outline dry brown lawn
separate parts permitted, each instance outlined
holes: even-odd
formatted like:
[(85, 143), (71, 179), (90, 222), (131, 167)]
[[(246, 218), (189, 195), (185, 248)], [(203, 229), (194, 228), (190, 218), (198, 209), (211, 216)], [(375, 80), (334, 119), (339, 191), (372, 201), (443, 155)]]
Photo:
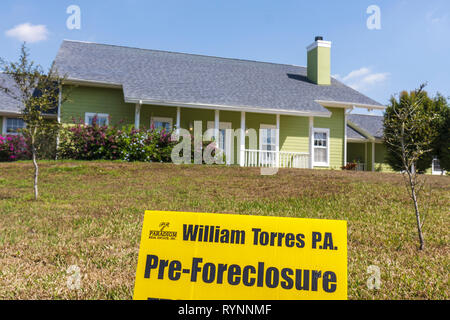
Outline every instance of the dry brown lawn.
[[(211, 212), (333, 219), (344, 219), (348, 221), (348, 251), (349, 299), (449, 299), (449, 247), (450, 177), (427, 177), (427, 187), (420, 200), (426, 217), (424, 229), (426, 248), (423, 252), (419, 251), (413, 210), (400, 174), (367, 173), (318, 170), (281, 170), (275, 176), (261, 176), (258, 169), (232, 167), (110, 162), (50, 162), (41, 163), (40, 201), (33, 201), (32, 184), (32, 164), (28, 162), (0, 164), (0, 299), (131, 299), (133, 290), (143, 215), (145, 210), (161, 210)], [(66, 269), (71, 265), (78, 265), (81, 271), (81, 290), (68, 290)], [(381, 289), (369, 290), (366, 283), (369, 276), (367, 269), (372, 264), (381, 269)]]

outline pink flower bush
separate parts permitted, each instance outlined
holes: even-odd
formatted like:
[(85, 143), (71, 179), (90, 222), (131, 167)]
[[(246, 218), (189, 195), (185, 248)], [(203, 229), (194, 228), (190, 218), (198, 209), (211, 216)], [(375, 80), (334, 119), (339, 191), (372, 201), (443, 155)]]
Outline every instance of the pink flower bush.
[(0, 134), (0, 161), (10, 161), (23, 160), (30, 159), (30, 152), (25, 140), (22, 135), (11, 135), (1, 136)]
[(132, 126), (120, 128), (113, 126), (101, 126), (97, 124), (96, 118), (94, 118), (92, 125), (85, 125), (80, 121), (76, 126), (66, 129), (60, 142), (59, 154), (61, 158), (83, 160), (113, 160), (159, 162), (171, 162), (171, 152), (176, 143), (170, 140), (171, 132), (164, 130), (158, 130), (153, 127), (149, 130), (143, 129), (137, 130)]

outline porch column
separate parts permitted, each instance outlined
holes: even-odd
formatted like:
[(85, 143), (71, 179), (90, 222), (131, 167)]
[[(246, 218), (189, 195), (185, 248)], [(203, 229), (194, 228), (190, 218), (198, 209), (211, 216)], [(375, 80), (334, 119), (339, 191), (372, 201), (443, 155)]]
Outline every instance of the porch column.
[(278, 113), (276, 116), (276, 167), (279, 168), (280, 164), (280, 156), (279, 151), (280, 153), (280, 116)]
[(376, 171), (375, 170), (375, 141), (373, 141), (372, 144), (372, 172)]
[(180, 117), (181, 112), (180, 107), (177, 107), (176, 122), (176, 135), (179, 136), (180, 130), (180, 121), (181, 115)]
[(135, 111), (135, 125), (134, 123), (135, 129), (139, 129), (140, 125), (140, 116), (141, 106), (141, 102), (137, 103), (136, 102)]
[(215, 110), (214, 130), (214, 136), (215, 140), (219, 145), (219, 139), (220, 119), (220, 115), (219, 110)]
[(309, 168), (312, 169), (313, 169), (313, 146), (314, 140), (313, 135), (314, 119), (313, 117), (309, 117)]
[(246, 120), (245, 116), (246, 116), (245, 112), (241, 112), (241, 117), (240, 136), (240, 156), (239, 158), (240, 166), (245, 166), (245, 138), (246, 124)]

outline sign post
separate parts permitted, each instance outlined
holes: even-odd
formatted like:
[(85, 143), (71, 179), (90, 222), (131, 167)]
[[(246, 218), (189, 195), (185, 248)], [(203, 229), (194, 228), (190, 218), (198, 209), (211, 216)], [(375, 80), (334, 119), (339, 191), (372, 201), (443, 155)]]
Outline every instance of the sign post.
[(143, 225), (133, 299), (233, 300), (258, 300), (347, 299), (347, 221), (222, 214), (157, 211), (146, 211)]

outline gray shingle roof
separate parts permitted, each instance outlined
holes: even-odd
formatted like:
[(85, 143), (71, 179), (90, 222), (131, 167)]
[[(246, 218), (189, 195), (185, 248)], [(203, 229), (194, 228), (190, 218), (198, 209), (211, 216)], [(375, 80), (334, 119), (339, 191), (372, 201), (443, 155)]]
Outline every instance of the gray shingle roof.
[(54, 64), (60, 74), (65, 74), (70, 79), (101, 82), (122, 85), (126, 101), (143, 100), (256, 108), (263, 109), (288, 110), (329, 114), (328, 110), (314, 100), (358, 103), (370, 105), (380, 105), (379, 103), (348, 87), (333, 78), (331, 86), (318, 86), (308, 81), (306, 68), (297, 66), (208, 56), (124, 47), (119, 46), (80, 42), (66, 40), (62, 44), (55, 59)]
[(347, 125), (347, 138), (352, 139), (363, 139), (363, 140), (367, 139), (366, 137), (351, 127), (352, 126)]
[[(7, 94), (2, 90), (0, 90), (0, 113), (15, 113), (19, 114), (22, 108), (22, 104), (18, 101)], [(9, 88), (11, 90), (16, 90), (14, 80), (8, 75), (0, 72), (0, 86), (5, 88)]]
[(352, 114), (348, 115), (348, 121), (349, 121), (357, 126), (367, 132), (375, 138), (380, 139), (383, 137), (383, 116), (364, 115), (356, 114)]

